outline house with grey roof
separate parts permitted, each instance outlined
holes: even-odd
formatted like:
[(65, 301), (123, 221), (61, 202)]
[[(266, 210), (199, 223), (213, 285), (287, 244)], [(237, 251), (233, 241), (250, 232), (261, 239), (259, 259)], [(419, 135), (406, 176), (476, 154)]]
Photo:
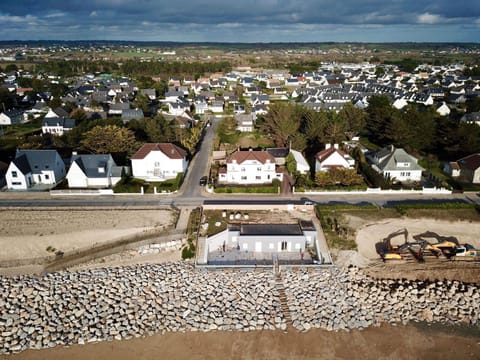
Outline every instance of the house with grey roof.
[(66, 176), (69, 188), (109, 188), (115, 186), (120, 181), (122, 173), (122, 166), (117, 166), (115, 162), (110, 154), (80, 155), (74, 154), (71, 159), (71, 164)]
[(42, 121), (42, 134), (49, 134), (56, 135), (60, 136), (64, 134), (64, 132), (72, 130), (75, 126), (76, 122), (75, 119), (71, 119), (62, 117), (45, 117)]
[(235, 119), (237, 123), (237, 130), (241, 132), (253, 132), (256, 118), (256, 115), (252, 113), (250, 114), (240, 113), (235, 115)]
[(30, 190), (35, 188), (39, 188), (43, 189), (52, 188), (65, 177), (65, 164), (56, 150), (17, 150), (15, 158), (9, 165), (6, 175), (7, 187), (10, 190)]
[(389, 178), (396, 182), (413, 182), (420, 181), (423, 169), (418, 163), (418, 159), (409, 154), (402, 148), (396, 148), (392, 145), (389, 145), (375, 152), (370, 153), (366, 155), (367, 160), (369, 161), (373, 169), (384, 176), (385, 178)]
[(121, 118), (124, 124), (134, 119), (139, 120), (143, 118), (144, 118), (144, 114), (142, 110), (140, 109), (126, 109), (122, 110)]
[(13, 125), (25, 122), (24, 117), (24, 111), (20, 109), (11, 109), (0, 113), (0, 125)]

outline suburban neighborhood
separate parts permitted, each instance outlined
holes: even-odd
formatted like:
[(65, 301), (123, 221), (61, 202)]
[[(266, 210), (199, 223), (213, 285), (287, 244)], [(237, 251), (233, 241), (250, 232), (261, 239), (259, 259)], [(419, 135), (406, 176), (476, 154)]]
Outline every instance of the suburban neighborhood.
[[(270, 44), (83, 42), (9, 42), (0, 46), (0, 308), (0, 356), (84, 357), (93, 342), (100, 350), (90, 358), (178, 358), (233, 358), (356, 358), (353, 342), (368, 345), (370, 358), (460, 358), (478, 353), (480, 240), (478, 236), (480, 201), (480, 48), (475, 44), (448, 44), (286, 43)], [(155, 354), (145, 355), (142, 344), (155, 343)], [(285, 351), (271, 355), (274, 343), (284, 343)], [(262, 337), (268, 349), (255, 351)], [(377, 338), (389, 340), (376, 351)], [(390, 347), (393, 338), (405, 345)], [(64, 15), (51, 12), (52, 21)], [(89, 17), (101, 17), (93, 10)]]
[[(62, 77), (52, 72), (33, 73), (12, 63), (0, 73), (4, 109), (0, 115), (3, 139), (24, 133), (22, 141), (4, 143), (2, 161), (10, 165), (5, 177), (6, 190), (36, 190), (39, 184), (52, 188), (80, 188), (79, 184), (84, 183), (86, 188), (114, 188), (118, 181), (90, 182), (73, 178), (79, 171), (69, 171), (70, 165), (78, 166), (77, 155), (111, 155), (115, 165), (123, 168), (123, 176), (154, 182), (161, 182), (185, 173), (207, 127), (215, 117), (219, 123), (219, 132), (211, 150), (217, 155), (208, 166), (208, 185), (221, 187), (230, 185), (253, 186), (284, 182), (282, 189), (311, 190), (361, 188), (389, 188), (393, 186), (462, 189), (478, 184), (478, 177), (470, 175), (478, 171), (478, 122), (480, 91), (480, 77), (472, 69), (461, 63), (442, 65), (420, 64), (406, 72), (401, 66), (371, 62), (349, 63), (322, 62), (316, 70), (293, 73), (287, 70), (265, 69), (243, 66), (196, 76), (173, 76), (163, 79), (141, 77), (140, 82), (130, 77), (99, 72)], [(16, 150), (27, 150), (41, 157), (44, 150), (58, 151), (67, 171), (54, 177), (33, 177), (19, 185), (10, 174), (19, 170), (14, 163)], [(115, 139), (99, 149), (98, 139), (83, 139), (94, 129), (99, 137), (105, 126), (124, 131), (130, 137), (128, 145), (120, 146), (120, 139)], [(285, 156), (281, 159), (271, 154), (268, 148), (283, 148)], [(382, 177), (369, 176), (362, 161)], [(451, 135), (444, 139), (434, 139), (442, 131)], [(352, 177), (351, 182), (339, 180), (339, 170), (344, 178)], [(423, 139), (418, 137), (424, 127)]]

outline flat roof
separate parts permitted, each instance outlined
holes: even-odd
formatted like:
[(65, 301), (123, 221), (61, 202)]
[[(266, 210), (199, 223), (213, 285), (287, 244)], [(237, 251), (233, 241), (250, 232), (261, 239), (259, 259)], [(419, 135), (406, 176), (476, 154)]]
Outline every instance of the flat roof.
[(247, 236), (256, 236), (254, 235), (263, 236), (294, 235), (303, 235), (302, 229), (299, 224), (240, 224), (240, 234)]

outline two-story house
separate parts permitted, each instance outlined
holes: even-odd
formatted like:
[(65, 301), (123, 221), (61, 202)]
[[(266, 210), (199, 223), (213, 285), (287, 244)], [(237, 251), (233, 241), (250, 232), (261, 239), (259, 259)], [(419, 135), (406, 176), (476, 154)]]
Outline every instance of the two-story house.
[(275, 159), (268, 151), (236, 151), (226, 160), (226, 170), (219, 173), (219, 183), (234, 184), (264, 184), (271, 183), (274, 179), (283, 180), (283, 173), (277, 172), (276, 169)]
[(319, 152), (315, 156), (315, 172), (323, 172), (328, 170), (334, 167), (338, 167), (348, 169), (353, 169), (355, 166), (355, 160), (349, 155), (343, 151), (339, 149), (338, 143), (333, 145), (330, 144), (326, 144), (325, 149)]
[(420, 181), (423, 169), (422, 167), (418, 165), (418, 159), (409, 154), (403, 148), (395, 148), (392, 144), (374, 152), (366, 155), (367, 160), (369, 161), (373, 169), (384, 176), (385, 178), (389, 178), (396, 182), (411, 182)]
[(9, 165), (6, 175), (7, 188), (11, 190), (26, 190), (30, 189), (36, 185), (46, 185), (46, 187), (52, 187), (65, 177), (65, 164), (56, 150), (17, 150), (15, 158)]
[(131, 160), (133, 177), (143, 179), (149, 181), (163, 181), (176, 178), (179, 173), (185, 173), (188, 165), (187, 156), (187, 152), (183, 149), (176, 145), (171, 143), (146, 143), (132, 156)]

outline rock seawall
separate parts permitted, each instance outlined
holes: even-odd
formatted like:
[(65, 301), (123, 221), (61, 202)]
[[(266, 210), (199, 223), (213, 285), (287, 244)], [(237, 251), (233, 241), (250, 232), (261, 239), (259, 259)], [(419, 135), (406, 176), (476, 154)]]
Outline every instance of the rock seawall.
[(0, 353), (12, 353), (24, 350), (98, 341), (127, 339), (166, 331), (239, 331), (287, 329), (286, 320), (276, 285), (280, 280), (285, 289), (286, 299), (293, 327), (302, 332), (314, 327), (335, 330), (359, 329), (387, 322), (404, 323), (417, 320), (456, 323), (480, 324), (480, 291), (478, 286), (455, 281), (433, 282), (420, 282), (370, 279), (355, 268), (343, 270), (337, 268), (309, 270), (285, 270), (278, 280), (271, 271), (197, 271), (191, 264), (179, 263), (141, 265), (70, 272), (64, 271), (37, 277), (26, 276), (0, 277)]

